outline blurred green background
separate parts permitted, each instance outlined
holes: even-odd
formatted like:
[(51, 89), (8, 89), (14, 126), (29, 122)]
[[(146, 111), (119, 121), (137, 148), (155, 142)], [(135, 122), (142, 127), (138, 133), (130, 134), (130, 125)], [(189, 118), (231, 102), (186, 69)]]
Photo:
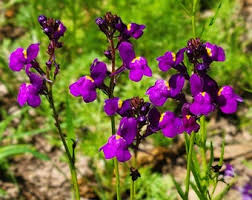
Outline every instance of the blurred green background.
[[(111, 174), (107, 179), (103, 172), (96, 168), (95, 162), (99, 159), (103, 159), (103, 155), (97, 151), (106, 141), (110, 134), (110, 118), (103, 113), (103, 103), (105, 96), (101, 92), (97, 101), (89, 104), (84, 104), (80, 98), (74, 98), (69, 95), (68, 86), (82, 75), (89, 73), (89, 68), (94, 58), (98, 58), (105, 62), (109, 61), (102, 55), (107, 46), (106, 38), (99, 30), (95, 22), (96, 17), (103, 16), (108, 10), (120, 16), (125, 23), (134, 22), (147, 25), (143, 36), (138, 40), (133, 42), (137, 55), (145, 56), (154, 73), (152, 78), (145, 78), (139, 83), (129, 81), (126, 73), (122, 75), (118, 86), (115, 91), (115, 95), (124, 99), (136, 96), (144, 97), (146, 101), (145, 90), (152, 85), (159, 76), (166, 78), (173, 72), (165, 73), (160, 73), (155, 59), (169, 50), (176, 51), (186, 45), (187, 40), (192, 37), (191, 20), (185, 10), (191, 11), (191, 0), (161, 0), (157, 1), (149, 0), (55, 0), (2, 0), (0, 4), (0, 82), (8, 89), (7, 100), (0, 96), (1, 109), (0, 114), (2, 132), (9, 130), (9, 136), (1, 138), (1, 143), (5, 145), (24, 143), (28, 137), (39, 134), (43, 134), (51, 145), (62, 146), (56, 133), (48, 104), (42, 96), (42, 105), (37, 109), (32, 109), (36, 116), (40, 116), (39, 121), (24, 108), (20, 115), (22, 119), (14, 128), (11, 122), (10, 115), (12, 107), (17, 106), (16, 97), (20, 83), (26, 81), (24, 73), (14, 73), (8, 67), (8, 55), (19, 46), (26, 47), (31, 43), (40, 42), (42, 47), (38, 58), (42, 67), (47, 59), (46, 49), (48, 44), (47, 37), (43, 34), (37, 21), (37, 17), (41, 14), (61, 20), (67, 28), (64, 38), (60, 40), (64, 42), (64, 47), (56, 52), (57, 60), (61, 68), (60, 75), (58, 75), (54, 90), (56, 105), (59, 110), (65, 132), (74, 134), (79, 139), (77, 151), (91, 157), (93, 170), (97, 173), (97, 180), (103, 179), (101, 184), (111, 184)], [(211, 66), (210, 73), (221, 85), (231, 84), (236, 92), (246, 99), (242, 107), (244, 112), (236, 123), (237, 127), (249, 127), (252, 114), (251, 106), (252, 72), (252, 65), (251, 39), (246, 28), (246, 17), (242, 15), (242, 0), (225, 0), (221, 1), (215, 0), (202, 0), (199, 5), (197, 15), (197, 34), (203, 39), (222, 46), (226, 53), (226, 62), (215, 63)], [(165, 179), (160, 173), (150, 173), (151, 169), (142, 168), (142, 176), (150, 179), (141, 178), (140, 184), (143, 188), (155, 181), (159, 183), (165, 181), (162, 185), (146, 189), (144, 193), (138, 192), (138, 199), (165, 199), (173, 199), (174, 195), (166, 196), (167, 187), (172, 187), (170, 177)], [(172, 141), (158, 134), (152, 137), (154, 146), (168, 146)], [(111, 199), (109, 195), (114, 195), (98, 188), (96, 192), (101, 199)], [(164, 109), (174, 109), (174, 103), (168, 102)], [(106, 168), (112, 173), (112, 162), (106, 162)], [(129, 180), (126, 180), (124, 190), (129, 187)], [(215, 22), (210, 23), (217, 10)]]

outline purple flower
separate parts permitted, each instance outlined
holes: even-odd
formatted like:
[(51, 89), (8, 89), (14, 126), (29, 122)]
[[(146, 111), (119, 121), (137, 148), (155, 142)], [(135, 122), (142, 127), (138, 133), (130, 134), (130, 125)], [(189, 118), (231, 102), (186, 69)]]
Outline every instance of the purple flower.
[(217, 101), (219, 105), (222, 112), (226, 114), (231, 114), (235, 112), (236, 112), (237, 108), (238, 102), (242, 102), (244, 100), (234, 92), (232, 87), (227, 85), (228, 86), (223, 86), (218, 92), (218, 94)]
[(92, 64), (90, 68), (90, 75), (94, 81), (95, 85), (98, 87), (103, 84), (105, 77), (106, 79), (107, 69), (106, 64), (103, 62), (98, 61), (98, 59), (95, 59)]
[(196, 117), (188, 114), (184, 116), (183, 116), (182, 120), (183, 124), (183, 131), (188, 132), (186, 133), (191, 134), (192, 131), (197, 132), (198, 132), (198, 131), (200, 127), (198, 123), (196, 121)]
[(37, 44), (31, 44), (26, 50), (22, 48), (18, 48), (13, 52), (11, 54), (9, 60), (9, 66), (12, 71), (19, 71), (25, 67), (25, 65), (29, 64), (31, 61), (37, 57), (39, 50), (39, 43), (35, 43)]
[(132, 111), (131, 100), (132, 99), (128, 99), (124, 101), (123, 102), (121, 108), (117, 111), (122, 117), (131, 116)]
[(200, 77), (200, 76), (194, 73), (190, 78), (190, 88), (192, 96), (196, 96), (199, 93), (203, 91), (203, 81)]
[(148, 117), (149, 124), (147, 128), (148, 135), (157, 131), (160, 130), (159, 123), (159, 122), (161, 115), (157, 108), (155, 107), (153, 107), (153, 109), (152, 107), (148, 113), (147, 117)]
[(175, 97), (180, 93), (183, 88), (185, 79), (183, 75), (179, 74), (175, 74), (174, 76), (173, 74), (169, 80), (170, 95), (171, 97)]
[(129, 35), (134, 38), (137, 39), (142, 36), (143, 32), (144, 28), (145, 30), (145, 25), (139, 25), (135, 23), (131, 23), (127, 25), (127, 27), (126, 34)]
[(124, 41), (122, 42), (121, 42), (118, 48), (120, 56), (126, 68), (129, 68), (129, 65), (131, 61), (135, 58), (135, 53), (133, 47), (133, 45), (129, 42)]
[(143, 57), (136, 57), (130, 62), (129, 67), (130, 73), (129, 71), (129, 76), (130, 80), (137, 82), (141, 80), (143, 76), (144, 75), (150, 77), (152, 76), (152, 72), (149, 66), (148, 65), (147, 60)]
[(193, 102), (190, 106), (190, 112), (197, 116), (202, 115), (207, 115), (215, 109), (214, 105), (212, 104), (210, 95), (206, 92), (200, 92), (194, 97), (194, 101)]
[(132, 118), (123, 117), (120, 122), (120, 124), (116, 134), (111, 136), (106, 144), (99, 149), (103, 151), (106, 159), (112, 159), (110, 158), (116, 157), (120, 162), (124, 162), (130, 159), (131, 155), (128, 149), (128, 146), (133, 142), (135, 137), (137, 133), (137, 123), (136, 119), (131, 117)]
[(246, 184), (243, 186), (244, 187), (238, 189), (240, 192), (242, 196), (242, 199), (245, 200), (252, 200), (252, 187), (251, 182)]
[(17, 100), (20, 106), (24, 106), (27, 103), (29, 106), (34, 107), (38, 107), (40, 105), (41, 101), (39, 94), (36, 87), (34, 87), (31, 83), (30, 85), (26, 85), (26, 83), (22, 83), (24, 84), (21, 84), (18, 95)]
[(205, 62), (207, 58), (208, 59), (210, 59), (210, 61), (225, 61), (225, 54), (224, 50), (220, 47), (214, 44), (212, 44), (208, 42), (207, 41), (204, 45), (206, 50), (207, 56), (207, 57), (206, 59), (205, 57)]
[(185, 48), (181, 49), (177, 52), (177, 54), (174, 53), (170, 51), (167, 52), (162, 56), (159, 57), (155, 60), (159, 61), (159, 66), (160, 70), (165, 71), (169, 70), (171, 68), (176, 66), (182, 62), (184, 58), (184, 54)]
[(111, 116), (117, 113), (122, 106), (123, 102), (117, 97), (115, 97), (110, 99), (105, 100), (104, 107), (104, 109), (105, 113), (109, 116)]
[(173, 138), (174, 137), (178, 134), (182, 133), (181, 128), (182, 124), (182, 120), (180, 118), (176, 117), (174, 113), (169, 111), (167, 111), (161, 115), (159, 122), (159, 127), (161, 128), (162, 132), (165, 137)]
[(233, 166), (230, 164), (226, 164), (226, 168), (224, 172), (224, 176), (234, 177), (235, 174)]
[(175, 98), (181, 91), (184, 85), (184, 79), (183, 75), (179, 74), (174, 74), (176, 75), (172, 75), (168, 82), (163, 80), (157, 80), (155, 83), (155, 85), (149, 88), (146, 93), (149, 97), (150, 101), (156, 106), (162, 106), (166, 101), (168, 97)]
[(125, 139), (119, 135), (115, 134), (117, 135), (112, 135), (108, 140), (108, 141), (105, 145), (100, 148), (100, 152), (102, 150), (104, 154), (106, 160), (107, 159), (111, 159), (115, 157), (116, 157), (118, 161), (123, 162), (128, 161), (131, 157), (131, 155), (128, 149), (127, 143)]
[(132, 117), (128, 118), (129, 117), (123, 117), (120, 122), (119, 127), (117, 133), (119, 135), (124, 138), (128, 146), (129, 145), (133, 142), (133, 141), (137, 133), (137, 121), (136, 119)]
[(165, 103), (167, 99), (170, 94), (170, 88), (168, 82), (163, 80), (157, 80), (155, 83), (155, 85), (151, 87), (146, 91), (146, 95), (149, 95), (149, 98), (152, 103), (156, 106), (161, 106)]
[(54, 37), (57, 41), (60, 37), (64, 36), (65, 30), (66, 32), (66, 28), (62, 22), (58, 20), (54, 21), (58, 24), (58, 28), (56, 32), (54, 33)]
[(82, 76), (78, 81), (74, 83), (69, 86), (70, 92), (72, 95), (76, 97), (81, 96), (83, 97), (84, 102), (88, 103), (93, 101), (95, 100), (97, 96), (96, 91), (96, 86), (93, 79), (89, 76)]

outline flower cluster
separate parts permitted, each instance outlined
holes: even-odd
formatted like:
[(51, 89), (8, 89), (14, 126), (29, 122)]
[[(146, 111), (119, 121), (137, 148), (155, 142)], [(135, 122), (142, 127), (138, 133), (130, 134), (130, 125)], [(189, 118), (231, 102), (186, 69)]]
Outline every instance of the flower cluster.
[[(131, 146), (137, 150), (138, 146), (142, 139), (158, 131), (159, 129), (158, 125), (160, 114), (156, 107), (152, 106), (149, 102), (144, 102), (144, 100), (137, 97), (123, 101), (116, 97), (109, 99), (105, 100), (104, 109), (107, 115), (111, 116), (117, 113), (122, 116), (118, 129), (116, 134), (111, 136), (106, 144), (100, 148), (104, 153), (106, 159), (110, 159), (116, 157), (120, 162), (124, 162), (130, 159), (131, 155), (128, 149)], [(133, 145), (134, 140), (136, 144)]]
[[(50, 82), (49, 78), (40, 66), (36, 59), (38, 55), (39, 51), (40, 43), (32, 44), (26, 49), (20, 47), (11, 53), (9, 59), (9, 68), (13, 71), (19, 71), (24, 70), (30, 81), (30, 84), (24, 83), (21, 84), (18, 95), (17, 100), (20, 106), (24, 106), (26, 103), (32, 107), (36, 107), (41, 104), (41, 100), (40, 95), (45, 94), (48, 92), (46, 85), (46, 81)], [(54, 54), (55, 48), (59, 48), (63, 45), (58, 41), (61, 36), (63, 36), (66, 29), (62, 23), (58, 20), (55, 20), (51, 18), (48, 19), (42, 15), (38, 17), (38, 21), (43, 28), (45, 34), (49, 37), (50, 41), (48, 48), (48, 54), (51, 56), (46, 65), (49, 69), (46, 71), (50, 72), (52, 62), (56, 66), (55, 75), (58, 73), (58, 64), (56, 63)]]
[[(113, 38), (114, 33), (117, 32), (119, 33), (119, 36), (117, 37), (118, 41), (116, 50), (118, 50), (123, 63), (121, 67), (114, 73), (117, 74), (127, 69), (129, 70), (129, 76), (130, 80), (137, 82), (142, 79), (143, 75), (148, 76), (152, 76), (152, 71), (148, 65), (147, 61), (144, 57), (136, 56), (133, 46), (129, 39), (132, 38), (136, 39), (140, 38), (143, 34), (143, 30), (145, 29), (145, 25), (141, 25), (134, 23), (130, 23), (127, 25), (122, 22), (121, 18), (117, 16), (110, 13), (108, 13), (102, 18), (100, 17), (96, 19), (96, 23), (99, 27), (105, 34), (109, 38)], [(112, 59), (112, 49), (109, 47), (104, 53), (108, 58)]]
[[(178, 118), (174, 113), (168, 111), (162, 114), (160, 119), (159, 126), (166, 137), (173, 137), (183, 132), (187, 132), (189, 135), (192, 131), (196, 132), (199, 130), (199, 126), (196, 121), (200, 116), (205, 115), (205, 116), (212, 112), (218, 107), (219, 107), (222, 112), (226, 114), (236, 113), (238, 102), (242, 102), (242, 98), (235, 94), (231, 86), (226, 85), (226, 86), (219, 87), (216, 81), (210, 77), (207, 73), (211, 63), (214, 61), (225, 61), (225, 54), (223, 48), (208, 42), (202, 43), (199, 38), (188, 40), (187, 46), (179, 50), (176, 54), (170, 51), (166, 52), (164, 55), (157, 58), (159, 69), (165, 72), (172, 68), (173, 68), (178, 72), (172, 76), (168, 81), (164, 80), (157, 80), (154, 86), (149, 88), (146, 93), (149, 97), (150, 101), (156, 106), (161, 106), (170, 98), (177, 100), (182, 104), (181, 114)], [(185, 84), (185, 80), (189, 81), (191, 94), (193, 98), (193, 102), (188, 102), (182, 90)], [(190, 76), (184, 63), (184, 54), (186, 54), (190, 63), (193, 65), (193, 74)]]

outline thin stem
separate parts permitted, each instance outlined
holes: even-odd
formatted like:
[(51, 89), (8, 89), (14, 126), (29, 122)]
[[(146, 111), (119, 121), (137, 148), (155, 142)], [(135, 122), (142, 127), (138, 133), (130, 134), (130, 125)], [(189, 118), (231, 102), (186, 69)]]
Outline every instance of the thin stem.
[(200, 128), (201, 144), (201, 153), (202, 161), (202, 165), (203, 171), (202, 169), (203, 181), (204, 179), (203, 184), (204, 186), (205, 184), (205, 180), (207, 172), (207, 168), (206, 151), (206, 141), (207, 137), (206, 132), (206, 127), (205, 116), (203, 115), (200, 119)]
[(64, 148), (65, 148), (65, 152), (67, 156), (68, 160), (68, 162), (71, 174), (73, 187), (74, 191), (75, 200), (80, 200), (79, 188), (78, 186), (76, 169), (73, 162), (71, 155), (71, 154), (68, 147), (63, 133), (61, 128), (60, 123), (58, 116), (58, 114), (55, 107), (54, 102), (52, 91), (52, 87), (50, 84), (50, 88), (48, 92), (48, 100), (50, 104), (50, 106), (53, 111), (53, 116), (55, 120), (55, 125), (57, 129), (63, 144)]
[(187, 167), (186, 182), (185, 198), (185, 200), (188, 200), (189, 189), (190, 181), (190, 174), (191, 168), (192, 156), (193, 148), (195, 137), (195, 132), (192, 132), (190, 139), (189, 152), (188, 151), (187, 162)]
[(131, 180), (131, 184), (130, 193), (130, 200), (134, 200), (135, 198), (135, 185), (133, 180)]
[[(116, 186), (117, 200), (121, 200), (120, 191), (120, 176), (119, 171), (118, 162), (116, 158), (114, 158), (114, 166), (116, 178)], [(112, 73), (116, 72), (115, 71), (115, 49), (113, 39), (109, 39), (108, 37), (108, 39), (111, 49), (112, 59), (111, 57), (112, 67)], [(113, 75), (110, 80), (109, 94), (109, 98), (112, 98), (114, 96), (113, 91), (114, 93), (115, 77), (114, 75)], [(116, 132), (115, 127), (115, 120), (114, 116), (111, 116), (111, 124), (112, 134), (113, 136)]]
[(193, 4), (192, 15), (192, 27), (193, 37), (196, 38), (196, 28), (195, 19), (196, 11), (197, 1), (199, 0), (193, 0)]

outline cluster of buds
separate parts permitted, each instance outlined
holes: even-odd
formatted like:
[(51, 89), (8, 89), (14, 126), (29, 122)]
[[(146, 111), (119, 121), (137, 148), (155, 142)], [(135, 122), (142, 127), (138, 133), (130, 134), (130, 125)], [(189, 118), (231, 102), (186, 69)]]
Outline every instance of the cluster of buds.
[(49, 72), (51, 68), (52, 62), (56, 66), (55, 73), (55, 77), (58, 72), (59, 65), (56, 63), (55, 58), (54, 52), (55, 48), (58, 48), (62, 46), (62, 43), (58, 42), (59, 38), (63, 35), (66, 29), (62, 23), (58, 20), (55, 20), (51, 18), (48, 19), (42, 15), (38, 17), (39, 23), (50, 40), (50, 43), (48, 47), (48, 52), (50, 56), (49, 60), (46, 64), (46, 72), (42, 69), (36, 59), (39, 53), (39, 49), (40, 43), (31, 44), (27, 49), (18, 48), (10, 54), (9, 61), (9, 66), (12, 71), (18, 71), (25, 70), (26, 74), (30, 80), (30, 84), (24, 83), (21, 84), (18, 95), (17, 100), (20, 106), (24, 106), (26, 103), (32, 107), (37, 107), (41, 104), (41, 100), (40, 95), (47, 95), (48, 91), (46, 84), (46, 82), (50, 82)]
[(46, 63), (47, 71), (46, 69), (48, 79), (49, 77), (49, 75), (53, 64), (55, 66), (54, 75), (53, 79), (54, 77), (54, 80), (59, 72), (60, 67), (58, 63), (56, 62), (55, 57), (55, 52), (56, 48), (60, 48), (64, 45), (63, 44), (62, 42), (59, 42), (59, 40), (64, 34), (66, 30), (66, 28), (63, 23), (59, 20), (58, 20), (51, 18), (47, 18), (46, 16), (42, 15), (41, 14), (38, 18), (38, 21), (43, 31), (48, 37), (50, 41), (49, 45), (48, 46), (47, 52), (49, 56), (49, 58), (47, 62)]

